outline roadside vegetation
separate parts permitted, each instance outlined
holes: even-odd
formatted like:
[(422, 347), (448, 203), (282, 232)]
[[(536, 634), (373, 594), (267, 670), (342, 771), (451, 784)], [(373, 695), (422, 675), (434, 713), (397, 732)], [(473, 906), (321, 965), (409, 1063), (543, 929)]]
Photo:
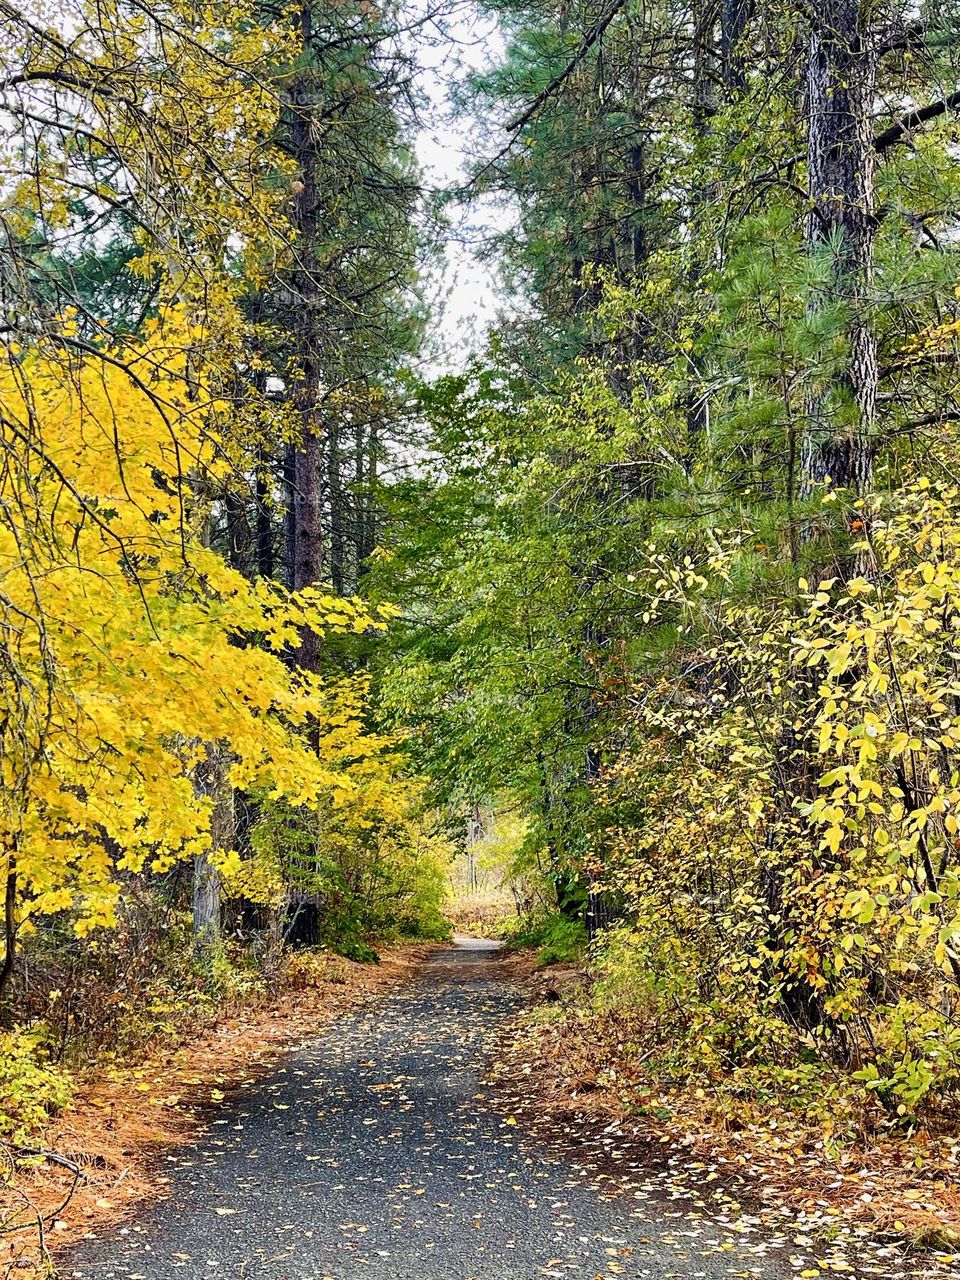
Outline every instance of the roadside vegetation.
[(785, 5), (556, 11), (504, 2), (505, 53), (469, 90), (495, 125), (477, 183), (515, 202), (520, 226), (502, 244), (513, 300), (486, 353), (470, 368), (419, 391), (434, 457), (418, 475), (385, 490), (386, 526), (368, 581), (371, 600), (404, 600), (405, 611), (377, 649), (386, 709), (415, 729), (415, 757), (443, 802), (496, 803), (523, 826), (503, 867), (527, 904), (514, 931), (548, 958), (569, 959), (588, 934), (590, 982), (573, 995), (571, 1028), (616, 1071), (641, 1064), (641, 1084), (704, 1091), (721, 1125), (757, 1121), (818, 1125), (829, 1151), (889, 1136), (911, 1162), (931, 1135), (955, 1144), (960, 1070), (958, 596), (960, 569), (955, 426), (959, 267), (956, 234), (956, 14), (833, 4), (802, 13)]
[[(368, 651), (398, 610), (363, 602), (358, 587), (376, 538), (375, 475), (405, 429), (397, 364), (417, 350), (423, 327), (414, 271), (429, 234), (406, 144), (395, 13), (321, 12), (300, 25), (252, 5), (66, 3), (5, 8), (0, 15), (3, 51), (0, 240), (3, 285), (0, 375), (0, 812), (4, 949), (0, 970), (0, 1143), (12, 1183), (44, 1147), (45, 1128), (95, 1076), (130, 1068), (201, 1034), (227, 1015), (268, 1004), (305, 971), (295, 948), (375, 962), (379, 948), (399, 939), (447, 937), (442, 909), (452, 841), (401, 741), (377, 714)], [(336, 147), (314, 126), (337, 103)]]
[[(719, 1130), (802, 1129), (829, 1163), (874, 1144), (955, 1177), (960, 1093), (960, 168), (960, 16), (948, 5), (790, 3), (482, 0), (504, 38), (484, 68), (443, 86), (476, 153), (458, 188), (438, 193), (415, 165), (421, 59), (449, 16), (393, 4), (267, 6), (248, 0), (63, 0), (55, 6), (0, 3), (0, 1024), (0, 1140), (12, 1181), (91, 1072), (139, 1061), (308, 979), (310, 964), (374, 962), (384, 943), (491, 932), (551, 965), (584, 967), (543, 1020), (618, 1082), (619, 1105), (654, 1115), (692, 1097)], [(431, 378), (428, 294), (448, 218), (479, 195), (514, 215), (484, 246), (499, 266), (502, 308), (481, 345), (451, 372)]]

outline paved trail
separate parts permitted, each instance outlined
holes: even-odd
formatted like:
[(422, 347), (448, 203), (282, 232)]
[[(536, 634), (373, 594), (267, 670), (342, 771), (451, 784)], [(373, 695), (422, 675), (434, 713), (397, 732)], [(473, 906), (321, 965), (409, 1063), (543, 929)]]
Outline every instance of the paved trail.
[(171, 1197), (122, 1230), (87, 1242), (62, 1265), (61, 1275), (86, 1280), (193, 1280), (200, 1277), (276, 1280), (535, 1280), (542, 1276), (614, 1279), (618, 1277), (755, 1277), (778, 1280), (782, 1266), (756, 1242), (732, 1245), (724, 1224), (693, 1216), (636, 1173), (627, 1194), (610, 1195), (595, 1166), (538, 1146), (492, 1107), (480, 1075), (490, 1037), (515, 1010), (516, 996), (500, 978), (490, 947), (474, 943), (436, 954), (418, 981), (336, 1025), (286, 1059), (284, 1066), (216, 1111), (195, 1144), (170, 1158)]

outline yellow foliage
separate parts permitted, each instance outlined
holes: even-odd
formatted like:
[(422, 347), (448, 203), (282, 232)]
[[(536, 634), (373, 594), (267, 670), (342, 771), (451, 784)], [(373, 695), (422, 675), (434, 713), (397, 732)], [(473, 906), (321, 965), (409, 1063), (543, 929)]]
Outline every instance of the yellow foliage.
[[(1, 440), (7, 462), (0, 485), (0, 656), (4, 677), (0, 691), (0, 785), (7, 860), (15, 858), (24, 910), (30, 915), (77, 907), (80, 930), (112, 923), (119, 873), (163, 866), (208, 848), (211, 800), (197, 792), (192, 775), (211, 741), (224, 744), (234, 786), (259, 787), (294, 804), (354, 805), (383, 745), (362, 727), (367, 684), (360, 678), (333, 682), (291, 669), (282, 656), (303, 629), (355, 631), (384, 624), (358, 604), (314, 590), (289, 595), (268, 582), (249, 583), (204, 544), (205, 492), (230, 424), (192, 349), (190, 328), (181, 310), (152, 325), (142, 346), (119, 357), (83, 355), (67, 363), (42, 347), (9, 358), (0, 375)], [(298, 731), (309, 723), (320, 746), (313, 752)]]
[(698, 1071), (725, 1070), (754, 1061), (793, 1061), (784, 1039), (800, 1035), (824, 1056), (856, 1067), (867, 1088), (909, 1114), (928, 1094), (960, 1081), (960, 858), (960, 666), (960, 491), (935, 489), (925, 478), (892, 499), (876, 500), (860, 513), (862, 576), (800, 584), (802, 598), (745, 605), (726, 593), (742, 539), (716, 548), (704, 575), (654, 550), (636, 579), (649, 592), (649, 616), (707, 640), (688, 657), (691, 676), (672, 689), (667, 680), (637, 702), (633, 741), (611, 769), (604, 798), (617, 818), (610, 832), (617, 883), (638, 917), (629, 946), (640, 949), (647, 981), (663, 983), (686, 1012)]
[(427, 810), (423, 781), (403, 775), (403, 759), (393, 752), (389, 738), (371, 739), (380, 750), (346, 765), (356, 788), (338, 804), (314, 805), (308, 813), (292, 813), (287, 804), (264, 805), (252, 837), (253, 851), (227, 874), (229, 892), (276, 910), (305, 894), (315, 900), (325, 898), (334, 921), (338, 912), (352, 921), (385, 933), (407, 922), (415, 931), (437, 926), (452, 849), (447, 839), (435, 830), (435, 816)]

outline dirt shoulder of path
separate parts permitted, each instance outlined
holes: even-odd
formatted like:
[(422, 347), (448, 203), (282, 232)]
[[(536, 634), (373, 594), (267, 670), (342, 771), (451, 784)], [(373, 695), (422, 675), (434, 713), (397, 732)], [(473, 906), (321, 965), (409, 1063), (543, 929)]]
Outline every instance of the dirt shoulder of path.
[[(616, 1179), (617, 1169), (642, 1167), (681, 1195), (703, 1196), (705, 1187), (717, 1187), (730, 1203), (755, 1206), (763, 1216), (791, 1223), (798, 1237), (858, 1241), (882, 1258), (922, 1254), (935, 1261), (938, 1275), (960, 1263), (960, 1139), (956, 1134), (887, 1136), (851, 1144), (830, 1144), (822, 1131), (783, 1111), (758, 1111), (754, 1124), (729, 1123), (718, 1103), (703, 1089), (665, 1089), (644, 1078), (642, 1056), (629, 1053), (630, 1027), (624, 1022), (603, 1024), (583, 1016), (580, 997), (590, 979), (574, 965), (538, 968), (532, 954), (506, 955), (502, 972), (523, 991), (528, 1010), (503, 1033), (490, 1075), (506, 1110), (544, 1142), (568, 1140)], [(850, 1270), (841, 1252), (827, 1271)]]
[(158, 1051), (135, 1065), (105, 1068), (85, 1081), (69, 1109), (51, 1121), (33, 1156), (6, 1151), (7, 1178), (0, 1190), (0, 1276), (5, 1280), (54, 1274), (51, 1260), (59, 1250), (97, 1227), (121, 1220), (135, 1208), (164, 1194), (163, 1155), (193, 1140), (206, 1108), (229, 1092), (262, 1075), (292, 1047), (314, 1036), (335, 1018), (355, 1011), (380, 994), (410, 978), (438, 943), (395, 946), (382, 950), (379, 964), (358, 964), (331, 955), (329, 967), (308, 986), (287, 987), (274, 999), (228, 1013), (195, 1039)]

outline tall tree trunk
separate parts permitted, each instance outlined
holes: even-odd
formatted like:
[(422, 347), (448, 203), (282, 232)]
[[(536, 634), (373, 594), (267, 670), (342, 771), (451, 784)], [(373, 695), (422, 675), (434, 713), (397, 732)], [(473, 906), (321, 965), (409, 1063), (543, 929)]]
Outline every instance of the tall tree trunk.
[[(693, 77), (691, 97), (691, 113), (695, 136), (709, 164), (712, 122), (719, 109), (732, 105), (747, 85), (743, 45), (750, 9), (749, 0), (719, 0), (719, 42), (716, 22), (717, 10), (711, 0), (703, 0), (694, 12)], [(709, 212), (717, 197), (716, 183), (695, 184), (691, 191), (691, 229), (688, 289), (695, 297), (717, 247), (714, 230), (709, 224)], [(690, 357), (691, 388), (687, 400), (686, 416), (687, 434), (685, 465), (689, 473), (700, 454), (710, 426), (710, 401), (705, 386), (703, 358), (694, 351)], [(730, 138), (729, 149), (736, 145), (736, 138)], [(720, 94), (715, 87), (718, 80), (722, 86)]]
[[(210, 822), (211, 850), (230, 851), (235, 843), (235, 813), (233, 792), (228, 779), (228, 763), (224, 747), (219, 744), (207, 744), (206, 759), (195, 769), (195, 784), (197, 792), (213, 800)], [(193, 910), (193, 928), (198, 952), (207, 951), (218, 942), (220, 935), (221, 875), (209, 854), (200, 854), (194, 860)]]
[(252, 574), (249, 551), (250, 535), (244, 504), (235, 492), (228, 489), (225, 495), (224, 504), (226, 517), (228, 552), (228, 560), (231, 566), (243, 573)]
[(258, 459), (255, 494), (256, 504), (255, 531), (256, 557), (256, 573), (261, 577), (272, 579), (275, 574), (275, 564), (272, 521), (270, 507), (269, 460), (262, 450)]
[[(716, 58), (715, 7), (713, 0), (699, 0), (693, 11), (693, 57), (691, 95), (691, 115), (696, 146), (705, 155), (711, 120), (716, 110), (713, 76)], [(689, 475), (702, 450), (709, 426), (709, 402), (703, 389), (704, 371), (702, 357), (694, 351), (689, 358), (690, 389), (687, 394), (686, 411), (686, 443), (684, 467)], [(696, 296), (707, 265), (704, 228), (705, 212), (715, 194), (714, 184), (704, 185), (697, 183), (690, 190), (690, 253), (687, 274), (687, 285), (691, 295)]]
[(875, 58), (866, 32), (862, 29), (859, 0), (822, 0), (813, 7), (806, 80), (808, 123), (808, 177), (811, 205), (806, 238), (811, 252), (823, 253), (825, 246), (833, 258), (827, 297), (814, 296), (809, 307), (813, 313), (840, 300), (849, 308), (848, 355), (842, 375), (831, 384), (817, 386), (808, 396), (800, 462), (800, 497), (805, 497), (825, 481), (859, 494), (869, 489), (872, 473), (872, 436), (875, 419), (878, 375), (876, 341), (868, 309), (875, 228), (873, 183), (874, 149), (870, 123), (875, 83)]
[[(316, 69), (311, 65), (314, 34), (312, 3), (304, 3), (298, 16), (303, 66), (292, 87), (291, 148), (300, 173), (296, 185), (294, 219), (297, 231), (296, 258), (293, 282), (297, 305), (298, 328), (295, 337), (298, 372), (292, 395), (299, 421), (299, 436), (293, 456), (291, 542), (292, 586), (296, 591), (322, 581), (325, 568), (324, 506), (324, 481), (327, 450), (321, 418), (321, 322), (322, 295), (319, 283), (318, 246), (318, 160), (314, 118)], [(310, 628), (303, 629), (297, 654), (298, 664), (312, 671), (320, 669), (320, 639)]]
[(15, 970), (18, 927), (17, 912), (17, 892), (18, 874), (17, 869), (15, 837), (11, 837), (11, 842), (8, 854), (5, 880), (4, 903), (4, 954), (0, 972), (0, 999), (5, 994)]
[(377, 436), (375, 423), (371, 422), (367, 427), (358, 424), (356, 431), (355, 462), (356, 558), (356, 582), (360, 580), (366, 570), (376, 542), (375, 488), (377, 477)]
[(747, 85), (743, 44), (751, 8), (749, 0), (720, 0), (720, 45), (722, 82), (729, 95), (740, 93)]
[[(627, 174), (625, 186), (630, 209), (628, 224), (630, 236), (628, 265), (629, 276), (639, 278), (647, 261), (648, 253), (647, 218), (647, 167), (645, 125), (638, 117), (634, 122), (637, 133), (627, 152)], [(636, 372), (634, 365), (640, 361), (648, 336), (648, 327), (640, 318), (635, 317), (623, 339), (623, 360), (625, 368), (627, 397), (631, 396)]]
[(484, 837), (484, 828), (483, 819), (479, 804), (472, 807), (467, 819), (466, 851), (467, 855), (468, 873), (471, 893), (477, 895), (479, 887), (477, 857), (477, 847)]
[[(223, 744), (213, 742), (203, 744), (204, 757), (193, 771), (193, 785), (197, 794), (212, 799), (210, 823), (211, 851), (231, 851), (235, 845), (235, 823), (233, 790), (228, 778), (228, 762)], [(220, 934), (220, 874), (212, 858), (205, 853), (194, 859), (193, 900), (193, 927), (197, 950), (202, 954), (218, 941)], [(210, 545), (211, 523), (209, 517), (204, 522), (202, 538), (204, 545)]]
[(284, 581), (288, 588), (294, 588), (297, 532), (296, 447), (288, 441), (284, 446), (282, 471), (283, 475), (284, 515), (283, 533)]
[(327, 494), (329, 510), (329, 575), (332, 588), (336, 594), (343, 594), (345, 585), (346, 513), (347, 498), (342, 481), (340, 447), (340, 429), (338, 423), (330, 422), (326, 430)]
[[(838, 377), (819, 380), (807, 397), (805, 427), (800, 450), (800, 497), (809, 496), (824, 482), (860, 494), (869, 488), (872, 470), (872, 430), (875, 416), (877, 385), (876, 343), (868, 310), (874, 235), (873, 194), (873, 143), (870, 125), (875, 69), (869, 38), (861, 26), (859, 0), (821, 0), (812, 9), (806, 76), (808, 128), (808, 177), (811, 205), (807, 229), (807, 252), (830, 255), (829, 279), (823, 291), (810, 298), (810, 314), (843, 302), (848, 313), (848, 353)], [(786, 840), (771, 829), (768, 858), (760, 879), (768, 916), (771, 953), (782, 949), (784, 935), (792, 926), (785, 890), (797, 801), (810, 798), (815, 776), (803, 727), (787, 723), (778, 746), (778, 807)], [(830, 1052), (840, 1061), (847, 1054), (849, 1041), (841, 1021), (831, 1014), (824, 993), (796, 978), (781, 985), (781, 1000), (786, 1014), (802, 1029), (830, 1027)]]

